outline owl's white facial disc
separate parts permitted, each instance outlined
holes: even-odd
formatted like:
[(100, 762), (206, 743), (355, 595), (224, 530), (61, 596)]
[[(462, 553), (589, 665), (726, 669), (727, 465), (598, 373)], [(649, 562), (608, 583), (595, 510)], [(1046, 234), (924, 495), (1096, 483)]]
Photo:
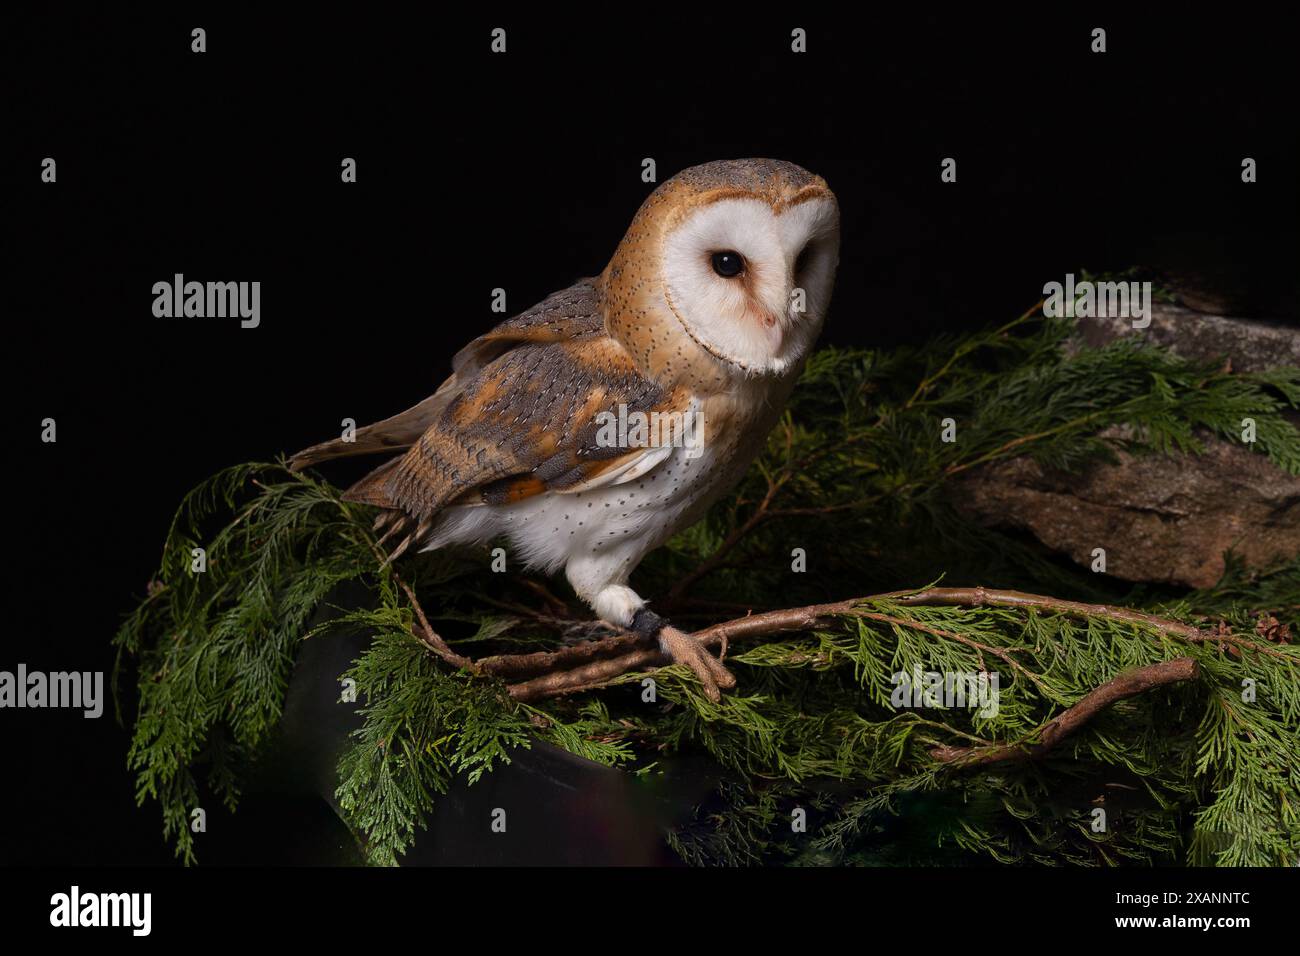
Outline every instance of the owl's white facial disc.
[(777, 211), (759, 199), (724, 198), (695, 209), (666, 237), (663, 251), (665, 299), (689, 335), (714, 356), (751, 374), (780, 373), (793, 366), (806, 354), (819, 333), (829, 303), (838, 257), (838, 211), (833, 199), (817, 197)]

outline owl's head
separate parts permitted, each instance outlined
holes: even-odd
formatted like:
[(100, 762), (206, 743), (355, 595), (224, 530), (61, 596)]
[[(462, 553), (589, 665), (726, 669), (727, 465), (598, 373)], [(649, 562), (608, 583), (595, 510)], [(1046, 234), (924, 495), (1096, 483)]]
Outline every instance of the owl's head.
[(795, 165), (776, 160), (757, 159), (715, 162), (687, 169), (659, 187), (643, 205), (609, 269), (624, 290), (638, 289), (641, 304), (650, 297), (654, 313), (666, 310), (686, 337), (730, 370), (749, 375), (781, 373), (797, 367), (817, 339), (829, 304), (838, 260), (839, 220), (837, 201), (824, 180)]

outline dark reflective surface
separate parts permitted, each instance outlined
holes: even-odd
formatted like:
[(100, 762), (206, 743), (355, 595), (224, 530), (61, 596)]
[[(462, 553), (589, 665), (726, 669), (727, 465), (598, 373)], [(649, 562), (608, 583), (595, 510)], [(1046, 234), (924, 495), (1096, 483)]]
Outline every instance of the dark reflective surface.
[[(680, 862), (664, 843), (665, 828), (685, 820), (713, 786), (708, 776), (684, 767), (646, 780), (584, 760), (537, 740), (530, 749), (512, 750), (510, 764), (500, 764), (471, 787), (457, 779), (447, 794), (436, 797), (428, 828), (403, 860), (404, 865), (666, 865)], [(360, 863), (355, 844), (339, 817), (319, 812), (312, 798), (337, 809), (333, 794), (338, 783), (337, 760), (348, 745), (348, 735), (362, 725), (357, 704), (340, 703), (340, 677), (366, 648), (368, 637), (360, 631), (339, 631), (304, 642), (286, 698), (280, 736), (271, 745), (231, 826), (243, 832), (239, 862), (254, 862), (259, 831), (264, 838), (264, 854), (284, 863)], [(494, 811), (505, 812), (505, 832), (493, 832)]]

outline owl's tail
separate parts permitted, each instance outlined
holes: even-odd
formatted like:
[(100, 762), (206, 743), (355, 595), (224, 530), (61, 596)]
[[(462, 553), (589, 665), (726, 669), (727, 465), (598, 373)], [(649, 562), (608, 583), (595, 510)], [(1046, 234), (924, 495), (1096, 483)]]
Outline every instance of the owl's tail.
[(339, 458), (405, 450), (415, 443), (443, 410), (453, 394), (454, 375), (438, 391), (415, 406), (389, 418), (356, 430), (355, 434), (321, 443), (299, 451), (289, 458), (290, 470), (298, 471), (321, 462)]

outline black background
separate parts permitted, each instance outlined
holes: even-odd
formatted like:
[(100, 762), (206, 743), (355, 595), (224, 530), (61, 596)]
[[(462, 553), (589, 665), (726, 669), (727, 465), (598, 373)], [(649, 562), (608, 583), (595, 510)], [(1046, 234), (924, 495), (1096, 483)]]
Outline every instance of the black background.
[[(1296, 146), (1292, 30), (1268, 15), (1050, 13), (987, 9), (958, 16), (762, 12), (742, 6), (622, 6), (528, 14), (298, 12), (291, 17), (152, 14), (113, 8), (9, 24), (5, 39), (6, 102), (16, 110), (4, 142), (7, 250), (4, 369), (9, 416), (7, 617), (0, 668), (111, 670), (110, 635), (152, 575), (170, 516), (184, 491), (225, 465), (284, 453), (337, 434), (343, 417), (369, 422), (414, 404), (445, 376), (453, 350), (494, 323), (489, 292), (505, 287), (511, 314), (604, 265), (649, 186), (641, 181), (641, 159), (654, 157), (661, 181), (687, 165), (719, 158), (773, 155), (824, 175), (842, 203), (842, 262), (824, 342), (889, 345), (1013, 318), (1065, 273), (1142, 265), (1230, 275), (1252, 313), (1296, 323)], [(66, 711), (3, 711), (5, 863), (168, 863), (156, 806), (134, 809), (124, 734), (108, 715), (95, 722)], [(262, 281), (262, 326), (246, 331), (235, 320), (155, 319), (151, 286), (179, 272), (199, 281)], [(507, 28), (508, 54), (489, 53), (489, 30)], [(1089, 53), (1092, 27), (1108, 29), (1108, 53)], [(808, 29), (809, 53), (790, 53), (792, 27)], [(1240, 183), (1242, 157), (1259, 161), (1259, 183)], [(940, 183), (940, 159), (958, 159), (958, 183)], [(58, 444), (39, 442), (39, 421), (57, 419)], [(358, 183), (340, 183), (341, 158), (357, 159)], [(207, 29), (208, 53), (190, 53), (192, 27)], [(58, 160), (58, 183), (39, 181), (44, 156)]]

